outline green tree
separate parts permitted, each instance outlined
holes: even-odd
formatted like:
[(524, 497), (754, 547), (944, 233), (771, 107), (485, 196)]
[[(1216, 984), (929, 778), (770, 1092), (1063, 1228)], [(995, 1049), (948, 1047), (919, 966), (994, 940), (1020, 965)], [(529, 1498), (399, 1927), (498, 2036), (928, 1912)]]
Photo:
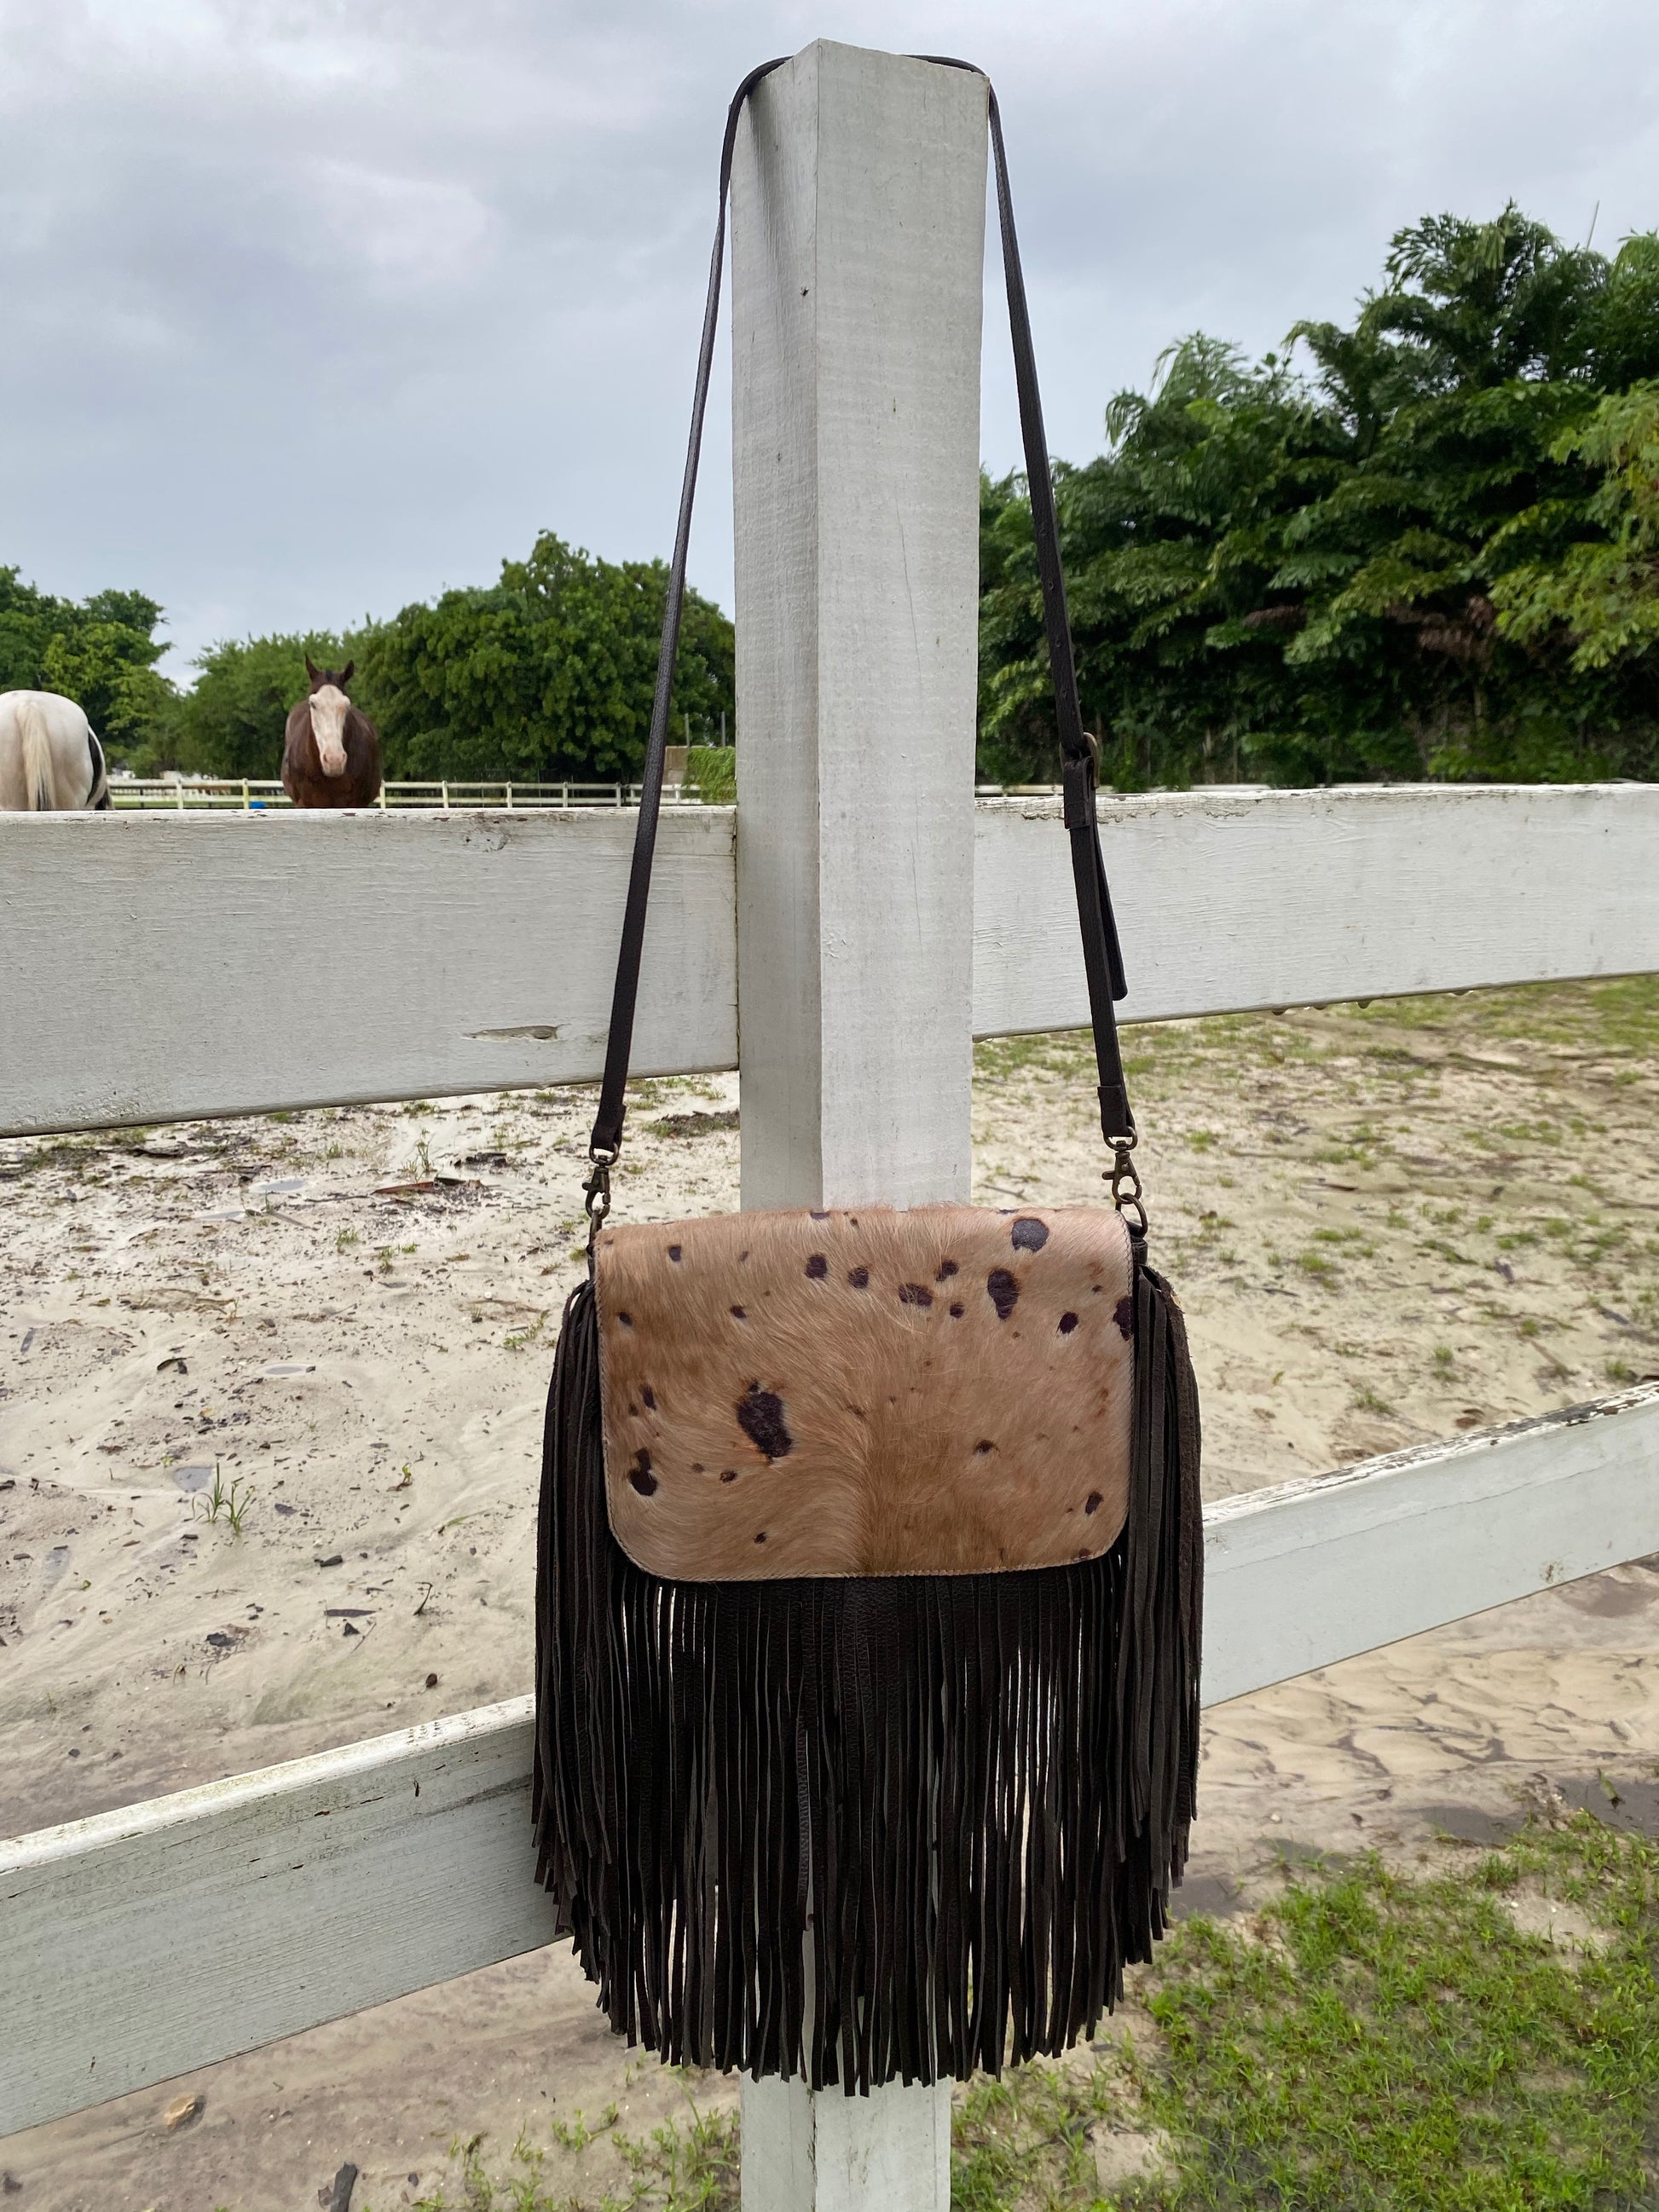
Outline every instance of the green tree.
[(155, 601), (136, 591), (104, 590), (79, 603), (46, 594), (21, 580), (16, 568), (0, 568), (0, 690), (37, 689), (58, 692), (82, 705), (113, 761), (143, 756), (173, 704), (173, 687), (154, 666), (167, 647), (155, 635), (163, 611)]
[(1515, 538), (1557, 536), (1561, 528), (1587, 525), (1593, 534), (1573, 538), (1553, 562), (1524, 561), (1501, 577), (1493, 587), (1499, 631), (1516, 643), (1544, 652), (1566, 650), (1573, 673), (1586, 675), (1619, 667), (1650, 669), (1659, 641), (1659, 384), (1646, 380), (1601, 401), (1587, 420), (1559, 435), (1553, 450), (1559, 460), (1581, 459), (1600, 469), (1600, 481), (1579, 509), (1562, 518), (1530, 513), (1516, 519)]
[[(1106, 411), (1107, 451), (1085, 466), (1054, 468), (1085, 710), (1120, 787), (1250, 774), (1290, 783), (1402, 774), (1543, 777), (1651, 772), (1659, 756), (1659, 705), (1638, 614), (1616, 653), (1562, 648), (1574, 621), (1539, 594), (1565, 565), (1606, 599), (1608, 559), (1622, 560), (1626, 597), (1644, 590), (1639, 443), (1625, 416), (1597, 416), (1604, 392), (1659, 374), (1659, 240), (1629, 240), (1614, 260), (1561, 244), (1511, 206), (1491, 224), (1435, 216), (1396, 234), (1379, 289), (1363, 299), (1352, 326), (1301, 323), (1290, 336), (1313, 365), (1302, 375), (1273, 353), (1257, 363), (1203, 334), (1170, 349), (1151, 393), (1119, 393)], [(985, 486), (981, 500), (981, 763), (984, 773), (1054, 771), (1054, 745), (1027, 502), (1018, 478)]]
[[(638, 774), (648, 729), (668, 570), (662, 562), (611, 564), (542, 533), (526, 561), (505, 562), (495, 587), (447, 591), (433, 605), (411, 605), (364, 635), (362, 664), (385, 739), (388, 774), (407, 777), (520, 781), (626, 779)], [(731, 623), (716, 605), (688, 592), (675, 674), (674, 728), (700, 733), (733, 712), (734, 645)]]

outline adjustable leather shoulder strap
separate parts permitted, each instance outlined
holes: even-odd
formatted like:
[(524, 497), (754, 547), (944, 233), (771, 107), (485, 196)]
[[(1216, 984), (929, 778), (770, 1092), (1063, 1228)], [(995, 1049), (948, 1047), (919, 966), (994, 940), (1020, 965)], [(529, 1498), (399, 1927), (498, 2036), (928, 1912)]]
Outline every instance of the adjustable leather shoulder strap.
[[(1135, 1130), (1127, 1093), (1114, 1005), (1127, 989), (1098, 836), (1096, 750), (1082, 724), (1049, 466), (998, 102), (988, 82), (988, 117), (1020, 417), (1062, 761), (1065, 824), (1069, 836), (1097, 1066), (1103, 1133), (1123, 1175)], [(698, 461), (711, 373), (723, 263), (728, 196), (737, 127), (743, 106), (757, 83), (783, 64), (779, 58), (752, 71), (738, 88), (729, 109), (721, 152), (717, 225), (711, 260), (690, 428), (665, 611), (656, 684), (599, 1103), (589, 1149), (600, 1174), (618, 1153), (668, 728)], [(981, 75), (969, 64), (930, 55), (918, 58)]]

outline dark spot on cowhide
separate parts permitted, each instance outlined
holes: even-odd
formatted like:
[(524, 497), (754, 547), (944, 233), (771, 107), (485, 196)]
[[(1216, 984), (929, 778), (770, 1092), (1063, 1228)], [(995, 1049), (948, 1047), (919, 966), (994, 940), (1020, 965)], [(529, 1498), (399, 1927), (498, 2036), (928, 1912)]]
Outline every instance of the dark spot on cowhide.
[(634, 1325), (633, 1319), (630, 1314), (625, 1311), (619, 1311), (617, 1316), (618, 1325), (623, 1328), (632, 1328)]
[(921, 1307), (931, 1307), (933, 1302), (931, 1291), (921, 1284), (910, 1283), (901, 1286), (898, 1295), (900, 1304)]
[(641, 1395), (643, 1402), (647, 1409), (655, 1410), (657, 1402), (654, 1392), (650, 1385), (641, 1385)]
[(737, 1469), (726, 1469), (721, 1471), (720, 1479), (722, 1483), (733, 1483), (738, 1478)]
[(950, 1316), (954, 1318), (963, 1317), (965, 1310), (964, 1306), (959, 1303), (952, 1303), (950, 1306), (949, 1310)]
[(668, 1247), (668, 1259), (674, 1263), (680, 1263), (683, 1257), (683, 1248), (677, 1243)]
[(958, 1265), (955, 1261), (948, 1258), (942, 1261), (936, 1274), (935, 1279), (936, 1283), (942, 1283), (955, 1276), (959, 1271)]
[(732, 1304), (729, 1310), (732, 1317), (739, 1321), (747, 1321), (746, 1310), (740, 1304)]
[(794, 1442), (786, 1424), (784, 1403), (777, 1394), (762, 1389), (758, 1383), (751, 1382), (736, 1407), (737, 1420), (745, 1434), (769, 1462), (788, 1455)]
[(630, 1417), (637, 1418), (640, 1410), (638, 1405), (630, 1401), (629, 1404), (628, 1411)]
[(746, 1264), (750, 1257), (750, 1252), (746, 1249), (738, 1254), (738, 1264)]
[(1117, 1301), (1114, 1313), (1114, 1320), (1123, 1339), (1127, 1341), (1133, 1334), (1133, 1307), (1132, 1299), (1127, 1293)]
[(693, 1473), (701, 1474), (705, 1471), (702, 1462), (693, 1462), (691, 1468)]
[(1093, 1515), (1103, 1501), (1103, 1492), (1094, 1490), (1088, 1496), (1085, 1502), (1085, 1515)]
[(1013, 1248), (1018, 1250), (1036, 1251), (1041, 1249), (1048, 1240), (1049, 1231), (1047, 1224), (1035, 1217), (1020, 1217), (1014, 1221), (1011, 1233)]
[(1006, 1322), (1012, 1313), (1019, 1294), (1018, 1284), (1010, 1270), (1000, 1267), (990, 1271), (987, 1279), (987, 1288), (1000, 1322)]
[(753, 1540), (757, 1545), (763, 1544), (767, 1540), (767, 1532), (763, 1530), (756, 1534)]
[(860, 1266), (849, 1270), (847, 1280), (852, 1287), (861, 1289), (867, 1286), (869, 1282), (869, 1271), (867, 1267)]
[(1079, 1325), (1079, 1316), (1075, 1312), (1067, 1310), (1060, 1316), (1058, 1325), (1058, 1332), (1063, 1335), (1068, 1335), (1075, 1330)]
[(828, 1257), (822, 1254), (812, 1254), (807, 1260), (805, 1271), (808, 1278), (823, 1280), (828, 1274)]
[(658, 1480), (652, 1470), (652, 1463), (649, 1451), (641, 1448), (636, 1454), (628, 1478), (632, 1486), (642, 1496), (648, 1496), (655, 1492), (659, 1486)]
[(975, 1446), (975, 1455), (987, 1455), (993, 1452), (996, 1448), (993, 1440), (981, 1438)]

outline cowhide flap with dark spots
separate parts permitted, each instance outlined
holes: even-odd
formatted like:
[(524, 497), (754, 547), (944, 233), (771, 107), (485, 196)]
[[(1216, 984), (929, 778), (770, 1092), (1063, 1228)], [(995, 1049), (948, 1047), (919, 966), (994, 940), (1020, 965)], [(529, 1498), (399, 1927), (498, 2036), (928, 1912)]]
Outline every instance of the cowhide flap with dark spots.
[(596, 1265), (607, 1498), (611, 1529), (630, 1559), (650, 1574), (687, 1581), (987, 1572), (1093, 1559), (1112, 1547), (1127, 1516), (1133, 1405), (1132, 1258), (1124, 1224), (1106, 1209), (1054, 1208), (1011, 1213), (966, 1207), (751, 1213), (605, 1229), (598, 1239)]

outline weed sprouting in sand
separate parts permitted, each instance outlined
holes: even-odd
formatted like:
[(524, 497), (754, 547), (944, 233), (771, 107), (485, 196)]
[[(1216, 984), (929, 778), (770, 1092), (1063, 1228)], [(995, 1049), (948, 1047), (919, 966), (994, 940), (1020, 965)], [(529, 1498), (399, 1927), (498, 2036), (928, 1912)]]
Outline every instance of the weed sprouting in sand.
[(216, 1459), (212, 1489), (204, 1497), (192, 1500), (192, 1509), (198, 1502), (210, 1525), (224, 1519), (234, 1537), (242, 1535), (244, 1517), (256, 1494), (244, 1478), (233, 1478), (228, 1488), (224, 1486), (220, 1462)]

